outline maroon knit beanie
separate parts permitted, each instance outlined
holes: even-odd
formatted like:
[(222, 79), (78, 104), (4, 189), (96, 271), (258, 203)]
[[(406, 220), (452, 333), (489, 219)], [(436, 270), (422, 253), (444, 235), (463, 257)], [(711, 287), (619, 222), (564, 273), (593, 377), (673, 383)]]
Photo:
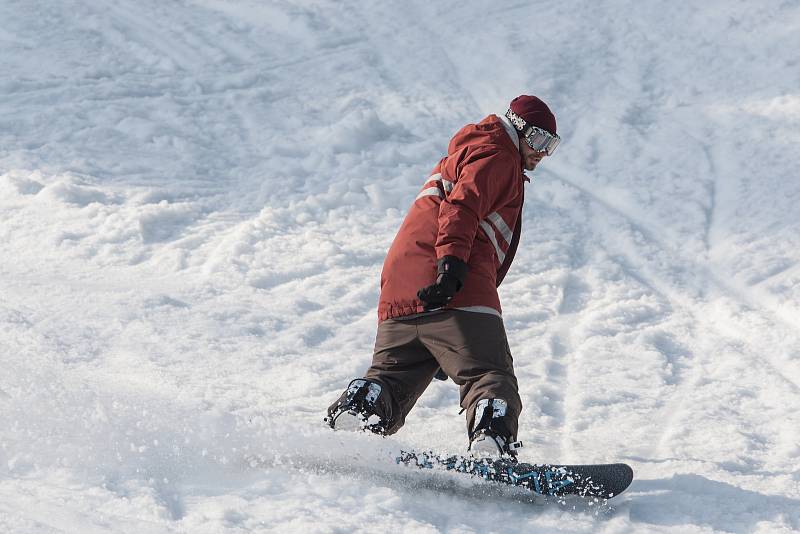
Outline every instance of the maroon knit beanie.
[(557, 134), (557, 129), (555, 117), (547, 105), (541, 100), (535, 96), (521, 95), (512, 100), (510, 104), (510, 109), (516, 114), (523, 118), (529, 126), (535, 126), (544, 129), (553, 134)]

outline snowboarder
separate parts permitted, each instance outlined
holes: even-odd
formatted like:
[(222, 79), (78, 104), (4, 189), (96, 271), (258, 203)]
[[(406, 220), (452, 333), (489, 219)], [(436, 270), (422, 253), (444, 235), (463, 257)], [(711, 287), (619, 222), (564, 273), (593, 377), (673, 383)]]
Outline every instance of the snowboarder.
[(468, 451), (475, 456), (516, 457), (518, 419), (522, 406), (502, 318), (497, 289), (509, 269), (519, 242), (524, 194), (525, 170), (531, 171), (559, 145), (555, 117), (546, 104), (535, 96), (522, 95), (514, 99), (504, 117), (490, 115), (477, 124), (465, 125), (450, 141), (447, 154), (436, 166), (413, 203), (390, 248), (383, 266), (378, 314), (379, 321), (372, 363), (363, 378), (355, 379), (328, 410), (327, 422), (334, 429), (364, 429), (380, 434), (393, 434), (404, 424), (405, 418), (433, 378), (451, 379), (460, 386), (460, 404), (467, 414)]

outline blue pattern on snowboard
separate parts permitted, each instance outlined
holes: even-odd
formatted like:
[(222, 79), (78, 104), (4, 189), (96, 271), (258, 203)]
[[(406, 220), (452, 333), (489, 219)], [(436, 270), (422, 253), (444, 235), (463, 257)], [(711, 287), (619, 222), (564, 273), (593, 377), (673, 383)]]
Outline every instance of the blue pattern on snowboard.
[(458, 456), (442, 457), (432, 453), (421, 453), (401, 451), (396, 462), (424, 469), (440, 469), (459, 472), (480, 477), (484, 479), (513, 486), (524, 487), (538, 494), (555, 496), (572, 495), (603, 498), (607, 499), (616, 496), (629, 486), (633, 478), (633, 471), (627, 464), (609, 464), (566, 465), (515, 463), (506, 459), (482, 459)]

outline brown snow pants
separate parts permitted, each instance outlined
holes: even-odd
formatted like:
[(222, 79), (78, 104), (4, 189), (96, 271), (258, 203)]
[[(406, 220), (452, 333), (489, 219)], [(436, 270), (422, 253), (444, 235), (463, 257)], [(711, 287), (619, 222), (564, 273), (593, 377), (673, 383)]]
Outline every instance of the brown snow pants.
[(439, 368), (460, 387), (460, 406), (466, 410), (468, 431), (473, 428), (475, 406), (479, 400), (491, 398), (505, 399), (508, 406), (505, 422), (515, 438), (517, 433), (518, 417), (522, 407), (510, 352), (502, 318), (490, 314), (451, 310), (410, 319), (391, 319), (381, 322), (378, 328), (372, 364), (364, 376), (381, 384), (384, 391), (381, 396), (390, 420), (388, 435), (396, 432), (404, 423), (407, 415), (434, 377)]

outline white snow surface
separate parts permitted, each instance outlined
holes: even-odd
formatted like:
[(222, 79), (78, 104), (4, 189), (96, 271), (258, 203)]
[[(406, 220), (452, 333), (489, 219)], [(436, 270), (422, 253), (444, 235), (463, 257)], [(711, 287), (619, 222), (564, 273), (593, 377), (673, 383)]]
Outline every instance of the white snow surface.
[[(0, 532), (183, 532), (787, 532), (800, 530), (800, 67), (800, 5), (793, 1), (652, 2), (631, 0), (543, 2), (372, 2), (361, 0), (0, 0)], [(511, 97), (538, 94), (555, 110), (563, 143), (527, 186), (523, 238), (517, 258), (500, 292), (524, 407), (520, 423), (521, 459), (533, 462), (629, 462), (637, 476), (629, 491), (607, 503), (537, 498), (466, 477), (395, 466), (393, 458), (402, 448), (463, 452), (467, 438), (453, 382), (431, 384), (399, 433), (389, 438), (331, 432), (322, 422), (325, 409), (370, 362), (382, 259), (408, 207), (457, 128), (506, 108)]]

